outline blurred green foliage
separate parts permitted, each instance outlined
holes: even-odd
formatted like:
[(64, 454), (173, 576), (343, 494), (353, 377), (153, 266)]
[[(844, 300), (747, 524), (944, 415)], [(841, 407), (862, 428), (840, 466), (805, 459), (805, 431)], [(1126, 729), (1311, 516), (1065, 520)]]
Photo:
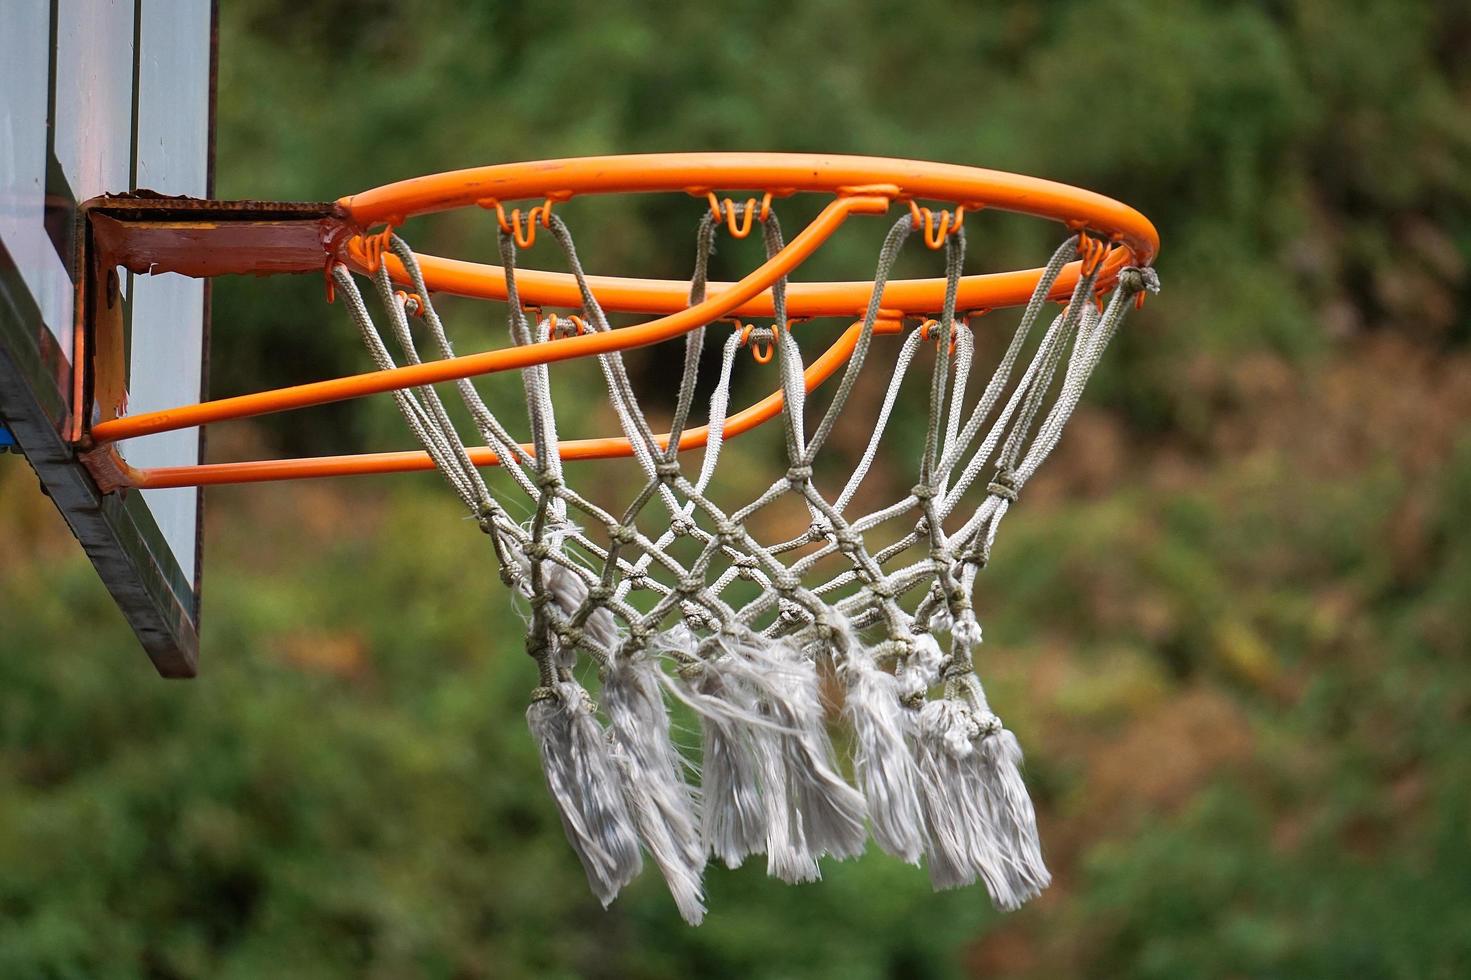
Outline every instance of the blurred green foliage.
[[(994, 3), (611, 4), (241, 0), (220, 6), (219, 196), (325, 200), (398, 177), (500, 160), (651, 150), (784, 149), (910, 156), (1005, 168), (1076, 182), (1135, 204), (1161, 227), (1164, 293), (1128, 324), (1067, 438), (1012, 519), (976, 596), (988, 633), (981, 674), (1026, 746), (1057, 884), (1030, 909), (1000, 918), (978, 890), (932, 896), (922, 874), (880, 856), (826, 868), (822, 885), (787, 889), (753, 869), (710, 871), (711, 919), (686, 930), (651, 872), (604, 913), (589, 896), (544, 793), (521, 713), (532, 675), (490, 555), (433, 476), (210, 491), (203, 676), (190, 684), (159, 683), (18, 458), (0, 459), (0, 977), (1091, 976), (1463, 977), (1471, 973), (1471, 530), (1471, 13), (1462, 3), (1370, 0)], [(340, 310), (321, 308), (319, 279), (218, 282), (213, 390), (229, 394), (363, 367)], [(675, 197), (571, 203), (564, 208), (592, 272), (687, 276), (698, 204)], [(231, 429), (211, 438), (220, 457), (406, 444), (382, 399)], [(1058, 234), (1041, 223), (983, 214), (970, 221), (972, 270), (1036, 263)], [(409, 227), (428, 252), (491, 256), (491, 224), (471, 213)], [(874, 238), (834, 241), (811, 275), (870, 276)], [(473, 345), (500, 342), (494, 307), (449, 304)], [(557, 394), (594, 431), (611, 423), (575, 373)], [(764, 450), (755, 440), (735, 457), (732, 481), (757, 480)], [(648, 352), (633, 365), (654, 394), (670, 353)], [(740, 275), (756, 253), (727, 245), (715, 274)], [(518, 392), (492, 378), (485, 389), (510, 414)]]

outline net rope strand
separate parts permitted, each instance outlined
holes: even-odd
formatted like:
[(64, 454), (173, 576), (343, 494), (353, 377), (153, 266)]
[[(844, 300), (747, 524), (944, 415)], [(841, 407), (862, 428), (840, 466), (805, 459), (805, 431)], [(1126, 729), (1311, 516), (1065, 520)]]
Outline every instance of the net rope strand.
[[(958, 220), (942, 234), (946, 293), (936, 317), (901, 339), (863, 451), (833, 497), (820, 491), (812, 469), (849, 406), (874, 346), (884, 287), (916, 222), (906, 214), (885, 235), (858, 335), (828, 404), (810, 427), (802, 354), (787, 320), (785, 276), (773, 285), (770, 326), (741, 326), (719, 340), (703, 458), (693, 481), (685, 474), (678, 446), (691, 421), (711, 323), (687, 333), (667, 443), (661, 448), (618, 351), (595, 355), (611, 406), (642, 479), (621, 509), (598, 502), (568, 484), (548, 364), (520, 369), (531, 448), (526, 450), (466, 378), (453, 385), (479, 438), (497, 455), (512, 487), (532, 505), (530, 520), (515, 520), (474, 463), (439, 393), (431, 385), (392, 392), (410, 431), (492, 542), (502, 579), (530, 604), (527, 648), (540, 670), (532, 704), (548, 706), (533, 724), (564, 823), (599, 895), (607, 900), (637, 868), (617, 832), (620, 819), (633, 822), (692, 922), (704, 914), (685, 847), (672, 845), (652, 814), (689, 833), (672, 789), (651, 799), (627, 783), (668, 781), (668, 761), (650, 763), (651, 749), (626, 731), (627, 703), (610, 708), (609, 759), (597, 763), (598, 739), (577, 738), (600, 710), (571, 673), (580, 653), (599, 664), (607, 697), (628, 697), (628, 682), (657, 655), (673, 660), (676, 678), (658, 672), (659, 685), (694, 705), (710, 740), (733, 721), (751, 726), (732, 745), (766, 760), (750, 791), (765, 800), (766, 848), (773, 872), (797, 881), (815, 875), (816, 863), (782, 862), (784, 847), (848, 856), (840, 779), (824, 768), (825, 739), (806, 729), (779, 757), (760, 754), (764, 730), (795, 738), (817, 706), (813, 663), (830, 658), (849, 683), (846, 708), (865, 757), (855, 760), (876, 837), (886, 850), (917, 861), (920, 847), (901, 825), (915, 822), (937, 888), (983, 879), (998, 905), (1012, 908), (1047, 884), (1013, 738), (996, 719), (972, 670), (972, 649), (981, 641), (970, 598), (1007, 512), (1053, 448), (1136, 295), (1160, 288), (1152, 268), (1123, 268), (1106, 303), (1095, 306), (1101, 262), (1087, 262), (1063, 310), (1040, 326), (1048, 297), (1067, 263), (1105, 247), (1070, 234), (1051, 255), (991, 376), (966, 408), (977, 347), (969, 319), (955, 307), (966, 254), (965, 230)], [(729, 512), (713, 500), (741, 347), (771, 350), (781, 392), (786, 470), (749, 502)], [(587, 280), (570, 231), (558, 214), (541, 218), (581, 292), (579, 318), (527, 317), (517, 287), (517, 236), (502, 228), (498, 244), (506, 281), (509, 341), (519, 347), (576, 332), (613, 330)], [(400, 359), (421, 364), (417, 322), (432, 358), (456, 356), (411, 247), (393, 234), (388, 241), (416, 293), (416, 319), (381, 261), (369, 275)], [(890, 431), (902, 390), (927, 342), (934, 348), (920, 445), (896, 442)], [(337, 263), (331, 275), (376, 367), (397, 364), (349, 269)], [(915, 467), (915, 484), (901, 499), (856, 515), (849, 513), (880, 456)], [(763, 545), (750, 528), (753, 518), (790, 493), (807, 509), (811, 526), (798, 536)], [(710, 209), (699, 222), (688, 304), (703, 302), (722, 212)], [(768, 261), (785, 246), (779, 219), (765, 206), (759, 218)], [(622, 801), (586, 784), (594, 771), (625, 773)], [(725, 756), (705, 760), (707, 777), (723, 787), (741, 774)], [(718, 676), (745, 663), (787, 677), (794, 701), (761, 672)], [(716, 708), (707, 691), (747, 692), (739, 704)], [(905, 707), (895, 716), (874, 692), (891, 690)], [(903, 520), (883, 545), (864, 536)], [(892, 797), (922, 797), (924, 818)], [(648, 726), (669, 724), (644, 698)], [(731, 843), (705, 841), (711, 854), (741, 851)], [(732, 587), (752, 582), (754, 594), (737, 600)], [(657, 537), (640, 529), (663, 518)]]

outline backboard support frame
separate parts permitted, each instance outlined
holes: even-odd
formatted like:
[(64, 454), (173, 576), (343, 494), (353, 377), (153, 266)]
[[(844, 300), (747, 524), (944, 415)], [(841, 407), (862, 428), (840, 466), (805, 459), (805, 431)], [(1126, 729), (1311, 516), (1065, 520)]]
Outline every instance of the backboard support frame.
[(68, 436), (95, 485), (104, 493), (129, 490), (128, 465), (114, 444), (94, 445), (89, 434), (90, 427), (125, 415), (127, 394), (124, 326), (117, 301), (120, 271), (143, 275), (173, 273), (210, 282), (214, 276), (236, 274), (267, 275), (319, 272), (352, 229), (335, 203), (222, 201), (139, 193), (100, 196), (82, 205), (85, 226), (82, 249), (84, 272), (74, 361), (82, 367), (74, 378), (73, 412)]
[[(93, 198), (79, 206), (81, 240), (77, 290), (74, 371), (56, 379), (57, 395), (50, 413), (12, 409), (7, 396), (4, 413), (23, 431), (16, 436), (49, 494), (53, 497), (162, 676), (191, 677), (197, 673), (198, 573), (191, 583), (167, 557), (169, 550), (139, 493), (110, 478), (123, 465), (114, 445), (92, 449), (86, 434), (89, 425), (118, 415), (126, 409), (127, 359), (119, 284), (121, 275), (176, 272), (209, 281), (215, 274), (313, 271), (320, 268), (331, 238), (344, 227), (331, 204), (225, 202), (158, 195), (147, 192)], [(28, 386), (16, 385), (13, 394), (22, 400)], [(71, 384), (70, 398), (63, 397), (60, 384)], [(33, 368), (29, 387), (35, 389), (38, 381)]]

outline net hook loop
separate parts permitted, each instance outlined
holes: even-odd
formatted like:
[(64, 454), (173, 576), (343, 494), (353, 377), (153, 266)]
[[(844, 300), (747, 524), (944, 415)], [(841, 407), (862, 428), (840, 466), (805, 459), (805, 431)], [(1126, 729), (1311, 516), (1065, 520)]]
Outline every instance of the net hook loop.
[[(383, 254), (389, 250), (394, 230), (393, 224), (387, 223), (379, 232), (371, 233), (361, 232), (357, 237), (361, 243), (364, 269), (371, 275), (376, 275), (381, 264)], [(333, 275), (334, 266), (338, 264), (337, 257), (328, 257), (323, 269), (327, 304), (335, 303), (336, 290)]]
[(403, 305), (406, 312), (410, 315), (420, 318), (424, 317), (426, 304), (418, 293), (404, 290), (396, 290), (394, 295)]
[(943, 246), (946, 238), (961, 229), (966, 209), (964, 204), (958, 205), (953, 213), (948, 210), (940, 210), (937, 222), (935, 213), (929, 208), (919, 206), (912, 198), (909, 203), (913, 225), (916, 230), (922, 229), (925, 245), (932, 250), (937, 250)]
[(751, 324), (747, 324), (740, 328), (740, 345), (751, 348), (753, 358), (757, 363), (763, 365), (771, 362), (774, 355), (775, 342), (774, 338), (765, 342), (764, 348), (752, 342), (752, 337), (755, 327)]
[(753, 217), (758, 217), (760, 222), (765, 223), (769, 218), (772, 193), (768, 191), (762, 196), (758, 212), (756, 198), (748, 198), (744, 204), (740, 223), (737, 219), (737, 206), (731, 198), (718, 199), (713, 192), (706, 192), (712, 217), (718, 222), (725, 219), (729, 233), (735, 238), (744, 239), (750, 234), (753, 224)]
[(476, 203), (484, 209), (495, 209), (500, 230), (504, 233), (512, 235), (518, 248), (526, 249), (535, 245), (537, 224), (547, 229), (552, 212), (553, 198), (548, 196), (542, 204), (535, 206), (526, 215), (523, 223), (523, 214), (520, 208), (512, 209), (508, 217), (501, 202), (493, 198), (485, 198)]
[(1111, 250), (1109, 244), (1090, 235), (1081, 227), (1078, 231), (1078, 248), (1082, 262), (1082, 271), (1084, 275), (1092, 275), (1101, 265)]
[(361, 236), (364, 256), (364, 264), (369, 273), (376, 274), (380, 266), (383, 254), (389, 249), (394, 231), (393, 224), (386, 224), (381, 231), (371, 234), (365, 234)]
[[(923, 321), (920, 327), (920, 336), (923, 341), (935, 340), (938, 344), (938, 337), (940, 324), (937, 319), (930, 318)], [(958, 328), (959, 323), (952, 323), (949, 334), (949, 354), (953, 357), (956, 352)]]

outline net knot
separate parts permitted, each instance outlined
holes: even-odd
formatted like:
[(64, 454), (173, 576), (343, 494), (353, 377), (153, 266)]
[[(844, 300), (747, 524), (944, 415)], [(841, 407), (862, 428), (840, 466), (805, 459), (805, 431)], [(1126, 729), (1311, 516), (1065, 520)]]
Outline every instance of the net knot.
[(1135, 309), (1142, 309), (1147, 295), (1158, 293), (1160, 285), (1157, 273), (1151, 267), (1128, 267), (1121, 271), (1119, 278), (1120, 290), (1124, 295), (1133, 294)]
[(886, 578), (881, 578), (867, 585), (868, 591), (881, 598), (886, 599), (894, 598), (895, 593), (895, 589), (892, 583)]
[(610, 540), (613, 544), (622, 545), (632, 544), (636, 539), (637, 533), (633, 527), (615, 523), (607, 525), (607, 532)]
[(862, 537), (849, 529), (845, 528), (836, 532), (834, 536), (839, 550), (848, 555), (855, 553), (862, 546)]
[(733, 546), (741, 542), (742, 530), (739, 525), (727, 519), (721, 519), (716, 526), (716, 534), (722, 544), (728, 546)]
[(815, 540), (820, 539), (825, 539), (833, 533), (833, 525), (824, 518), (819, 518), (812, 521), (808, 530), (809, 537)]
[(658, 460), (655, 465), (655, 471), (657, 476), (666, 482), (671, 482), (681, 475), (681, 468), (678, 460)]
[(987, 491), (989, 495), (1015, 502), (1018, 497), (1019, 485), (1015, 473), (1007, 468), (998, 471), (987, 486)]
[(1144, 292), (1151, 294), (1157, 294), (1160, 290), (1160, 282), (1157, 272), (1151, 267), (1130, 266), (1121, 270), (1118, 276), (1119, 287), (1129, 294)]
[(693, 601), (688, 600), (681, 602), (681, 614), (688, 624), (695, 629), (708, 629), (712, 630), (718, 628), (718, 621), (713, 617), (707, 614), (703, 608)]
[(549, 591), (544, 589), (534, 591), (528, 598), (529, 604), (535, 609), (539, 609), (552, 601), (554, 595)]
[(979, 711), (974, 714), (972, 720), (976, 730), (972, 738), (985, 738), (1002, 731), (1004, 727), (1000, 717), (989, 711)]
[(620, 649), (620, 655), (625, 656), (642, 651), (646, 647), (651, 634), (647, 627), (636, 622), (629, 625), (626, 638)]
[(936, 496), (936, 488), (930, 485), (922, 483), (915, 485), (910, 492), (912, 496), (921, 501), (928, 500)]
[(944, 659), (940, 666), (940, 679), (947, 682), (967, 675), (972, 671), (972, 664), (968, 656), (956, 654)]
[(499, 515), (499, 508), (494, 501), (486, 499), (477, 504), (475, 512), (475, 519), (480, 529), (487, 534), (493, 534), (495, 530), (495, 520)]
[(640, 569), (635, 569), (627, 574), (625, 581), (631, 589), (637, 589), (641, 590), (649, 588), (649, 578), (646, 572)]
[(812, 468), (810, 465), (799, 464), (790, 467), (787, 472), (786, 477), (789, 484), (795, 489), (800, 489), (809, 481), (812, 475)]
[(550, 548), (546, 542), (542, 541), (533, 541), (528, 543), (524, 547), (524, 552), (527, 557), (534, 561), (541, 561), (547, 559), (550, 554)]
[(692, 534), (695, 527), (694, 523), (687, 519), (682, 517), (675, 517), (670, 521), (669, 531), (676, 536), (686, 536)]
[(597, 603), (603, 603), (608, 601), (612, 597), (613, 591), (612, 587), (600, 582), (588, 588), (587, 598), (590, 602)]
[(739, 555), (732, 560), (732, 565), (736, 570), (738, 575), (744, 579), (755, 580), (758, 566), (757, 560), (753, 557), (748, 555)]
[(538, 488), (544, 491), (554, 491), (564, 485), (564, 482), (560, 475), (549, 470), (541, 470), (536, 473), (535, 479), (535, 483)]
[(585, 636), (585, 631), (583, 627), (569, 624), (564, 624), (555, 628), (555, 633), (560, 643), (566, 647), (576, 647), (582, 644)]
[(682, 595), (690, 596), (700, 593), (704, 587), (704, 580), (702, 576), (695, 574), (690, 574), (680, 578), (677, 585), (677, 591)]
[(789, 572), (784, 572), (774, 577), (772, 585), (778, 592), (785, 593), (790, 593), (796, 591), (800, 586), (800, 581), (797, 576)]
[(545, 701), (553, 701), (559, 699), (559, 695), (555, 688), (547, 686), (538, 686), (531, 691), (529, 699), (530, 703), (535, 703)]

